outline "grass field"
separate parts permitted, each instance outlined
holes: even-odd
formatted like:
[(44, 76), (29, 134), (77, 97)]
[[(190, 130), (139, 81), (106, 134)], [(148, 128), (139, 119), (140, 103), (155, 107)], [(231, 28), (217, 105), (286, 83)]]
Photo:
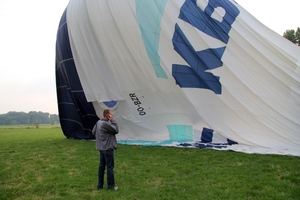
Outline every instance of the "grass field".
[(132, 200), (143, 199), (226, 199), (280, 199), (285, 200), (300, 199), (300, 158), (288, 156), (247, 154), (230, 151), (220, 151), (205, 149), (175, 148), (167, 147), (149, 147), (120, 145), (115, 154), (115, 175), (118, 191), (96, 190), (97, 181), (98, 153), (95, 149), (95, 141), (90, 141), (66, 139), (59, 127), (43, 126), (37, 129), (32, 127), (0, 127), (0, 200), (13, 199), (39, 200), (44, 199), (128, 199)]

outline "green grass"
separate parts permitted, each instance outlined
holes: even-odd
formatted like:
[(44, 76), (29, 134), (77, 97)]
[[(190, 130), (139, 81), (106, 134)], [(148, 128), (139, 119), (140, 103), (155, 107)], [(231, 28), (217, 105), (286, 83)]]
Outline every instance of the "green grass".
[(98, 191), (96, 187), (97, 183), (98, 153), (95, 149), (95, 141), (90, 141), (66, 139), (60, 128), (49, 126), (42, 126), (38, 129), (30, 127), (0, 127), (0, 200), (13, 199), (39, 200), (45, 199), (152, 199), (259, 199), (300, 199), (300, 158), (288, 156), (247, 154), (230, 151), (220, 151), (205, 149), (176, 148), (168, 147), (149, 147), (120, 145), (116, 152), (115, 175), (118, 191), (110, 191), (106, 189)]

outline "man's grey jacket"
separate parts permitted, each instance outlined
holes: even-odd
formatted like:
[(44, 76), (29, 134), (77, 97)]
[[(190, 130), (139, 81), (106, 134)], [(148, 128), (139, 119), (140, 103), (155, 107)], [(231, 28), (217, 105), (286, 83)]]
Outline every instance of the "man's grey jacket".
[(116, 136), (114, 135), (118, 134), (119, 130), (119, 128), (116, 122), (115, 121), (111, 121), (113, 122), (104, 119), (100, 119), (95, 125), (93, 128), (92, 132), (96, 139), (96, 149), (100, 151), (103, 150), (108, 150), (117, 149), (117, 143)]

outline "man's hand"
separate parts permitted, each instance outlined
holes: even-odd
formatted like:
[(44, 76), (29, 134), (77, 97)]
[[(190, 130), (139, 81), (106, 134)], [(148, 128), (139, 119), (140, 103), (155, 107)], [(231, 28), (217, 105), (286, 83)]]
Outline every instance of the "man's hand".
[(108, 115), (108, 117), (107, 117), (109, 121), (113, 121), (114, 119), (112, 115)]

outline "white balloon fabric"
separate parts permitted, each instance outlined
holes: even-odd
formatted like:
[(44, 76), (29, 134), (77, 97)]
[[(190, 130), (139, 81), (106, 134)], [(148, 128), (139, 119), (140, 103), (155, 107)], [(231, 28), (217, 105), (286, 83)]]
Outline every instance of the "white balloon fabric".
[[(87, 106), (101, 119), (103, 109), (111, 108), (120, 127), (120, 133), (117, 137), (119, 143), (131, 144), (206, 147), (239, 151), (251, 153), (264, 153), (294, 155), (300, 156), (300, 48), (266, 27), (235, 2), (230, 0), (106, 0), (70, 0), (58, 29), (56, 68), (59, 111), (63, 130), (66, 137), (83, 138), (71, 134), (79, 130), (71, 129), (72, 123), (79, 124), (78, 128), (84, 130), (84, 135), (89, 134), (95, 119), (87, 126), (83, 125), (89, 120), (81, 117), (91, 114), (83, 111)], [(87, 103), (77, 100), (78, 92), (82, 92)], [(73, 73), (68, 72), (70, 61), (74, 67)], [(76, 114), (70, 111), (70, 104), (76, 107)], [(71, 81), (80, 81), (77, 89)], [(80, 115), (80, 120), (73, 119), (72, 115)]]

